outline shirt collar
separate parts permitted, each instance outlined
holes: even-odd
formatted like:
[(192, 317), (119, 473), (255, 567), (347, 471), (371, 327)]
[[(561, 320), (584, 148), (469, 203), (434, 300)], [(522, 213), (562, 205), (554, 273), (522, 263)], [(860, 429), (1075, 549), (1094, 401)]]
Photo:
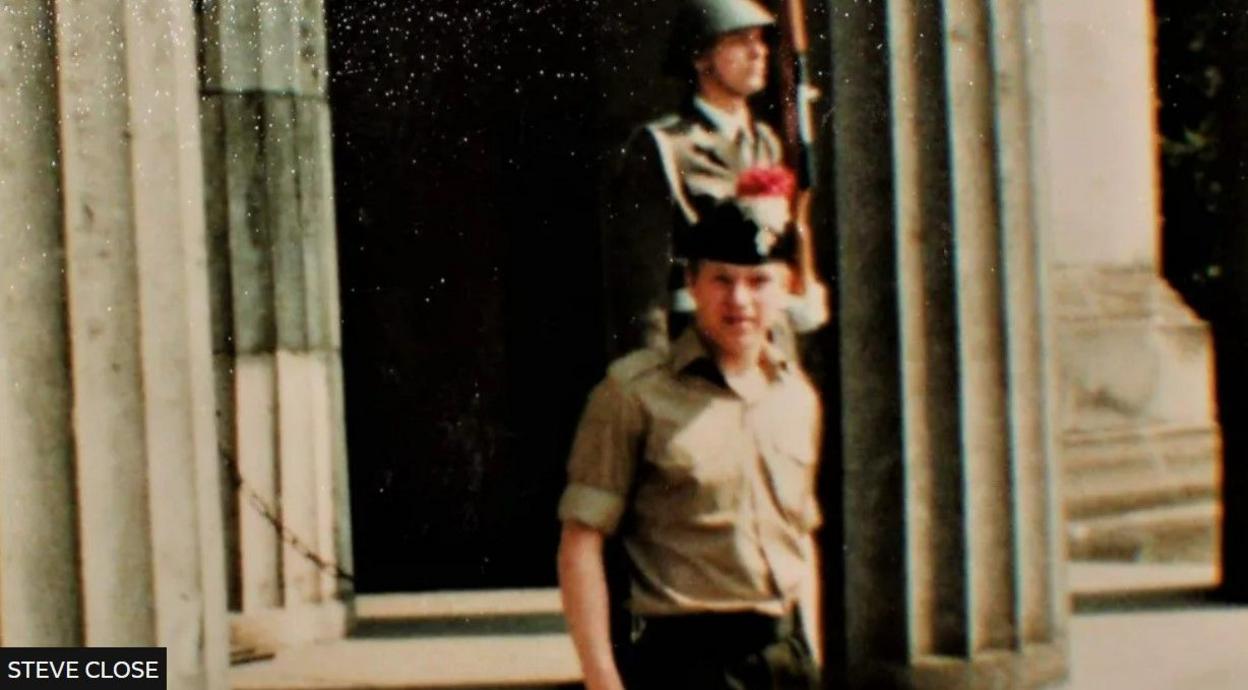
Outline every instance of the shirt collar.
[[(696, 365), (699, 372), (714, 372), (714, 379), (722, 382), (723, 376), (699, 335), (695, 326), (690, 324), (672, 344), (669, 351), (669, 362), (674, 373), (681, 373)], [(769, 342), (763, 347), (762, 362), (768, 377), (774, 379), (789, 368), (789, 359), (780, 348)]]
[(710, 122), (714, 128), (730, 138), (735, 138), (739, 132), (743, 132), (752, 137), (752, 131), (748, 109), (742, 108), (738, 113), (730, 113), (711, 104), (699, 96), (693, 96), (693, 102), (695, 106)]

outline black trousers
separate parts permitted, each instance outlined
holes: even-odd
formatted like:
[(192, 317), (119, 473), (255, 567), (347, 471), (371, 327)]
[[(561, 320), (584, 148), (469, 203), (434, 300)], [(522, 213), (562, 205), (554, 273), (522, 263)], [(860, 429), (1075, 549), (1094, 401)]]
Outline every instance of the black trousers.
[(804, 636), (797, 615), (779, 619), (755, 613), (709, 613), (692, 615), (644, 617), (637, 620), (631, 643), (621, 650), (619, 663), (627, 690), (816, 690), (819, 686), (818, 670)]

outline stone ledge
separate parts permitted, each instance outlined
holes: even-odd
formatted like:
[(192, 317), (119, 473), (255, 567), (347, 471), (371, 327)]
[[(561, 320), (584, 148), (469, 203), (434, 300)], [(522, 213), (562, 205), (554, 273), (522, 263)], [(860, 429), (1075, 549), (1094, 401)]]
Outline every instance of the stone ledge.
[(1068, 552), (1071, 558), (1086, 559), (1158, 562), (1175, 561), (1214, 561), (1217, 557), (1221, 519), (1220, 503), (1211, 497), (1204, 500), (1190, 503), (1141, 509), (1119, 514), (1068, 522)]
[(1020, 652), (1002, 651), (979, 652), (969, 658), (930, 655), (921, 657), (910, 665), (895, 664), (879, 665), (865, 671), (852, 686), (880, 690), (990, 690), (1052, 687), (1066, 679), (1069, 670), (1066, 662), (1067, 650), (1064, 641), (1054, 643), (1027, 645)]
[(356, 598), (356, 611), (359, 618), (373, 620), (511, 615), (561, 614), (562, 607), (558, 588), (514, 589), (417, 593), (398, 593), (361, 595)]
[(1218, 565), (1208, 563), (1140, 564), (1129, 563), (1085, 562), (1069, 563), (1067, 580), (1071, 594), (1075, 596), (1126, 594), (1139, 595), (1153, 592), (1183, 591), (1215, 588), (1221, 579)]
[(565, 633), (516, 636), (476, 636), (423, 638), (347, 640), (283, 651), (272, 660), (235, 667), (231, 673), (231, 687), (236, 690), (394, 690), (413, 688), (554, 688), (580, 681), (580, 669), (570, 639)]
[(237, 646), (252, 648), (262, 653), (269, 653), (300, 646), (341, 639), (350, 627), (351, 613), (344, 603), (337, 601), (282, 608), (265, 609), (231, 614), (229, 623), (231, 641)]
[(1201, 323), (1168, 283), (1152, 267), (1084, 266), (1056, 266), (1051, 271), (1053, 290), (1053, 305), (1056, 316), (1063, 322), (1072, 323), (1091, 321), (1147, 320), (1166, 325), (1192, 325)]

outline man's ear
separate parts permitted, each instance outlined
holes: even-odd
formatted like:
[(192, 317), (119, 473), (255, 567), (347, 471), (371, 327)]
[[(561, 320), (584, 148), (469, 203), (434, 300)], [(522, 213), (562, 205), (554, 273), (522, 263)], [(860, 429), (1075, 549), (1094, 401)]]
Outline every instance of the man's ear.
[(701, 78), (710, 70), (710, 58), (709, 51), (703, 51), (703, 52), (691, 58), (690, 63), (696, 80)]

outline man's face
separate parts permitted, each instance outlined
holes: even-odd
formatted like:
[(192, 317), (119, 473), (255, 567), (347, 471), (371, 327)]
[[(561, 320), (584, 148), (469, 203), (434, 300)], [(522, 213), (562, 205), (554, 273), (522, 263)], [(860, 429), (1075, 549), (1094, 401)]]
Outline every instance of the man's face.
[(737, 97), (749, 97), (761, 91), (766, 85), (768, 47), (761, 27), (752, 27), (720, 35), (712, 46), (695, 61), (701, 89), (719, 89)]
[(773, 262), (757, 266), (742, 265), (702, 260), (687, 273), (688, 286), (696, 304), (695, 321), (701, 332), (722, 355), (737, 357), (748, 354), (762, 346), (769, 329), (777, 320), (782, 312), (786, 291), (788, 266), (782, 262)]

